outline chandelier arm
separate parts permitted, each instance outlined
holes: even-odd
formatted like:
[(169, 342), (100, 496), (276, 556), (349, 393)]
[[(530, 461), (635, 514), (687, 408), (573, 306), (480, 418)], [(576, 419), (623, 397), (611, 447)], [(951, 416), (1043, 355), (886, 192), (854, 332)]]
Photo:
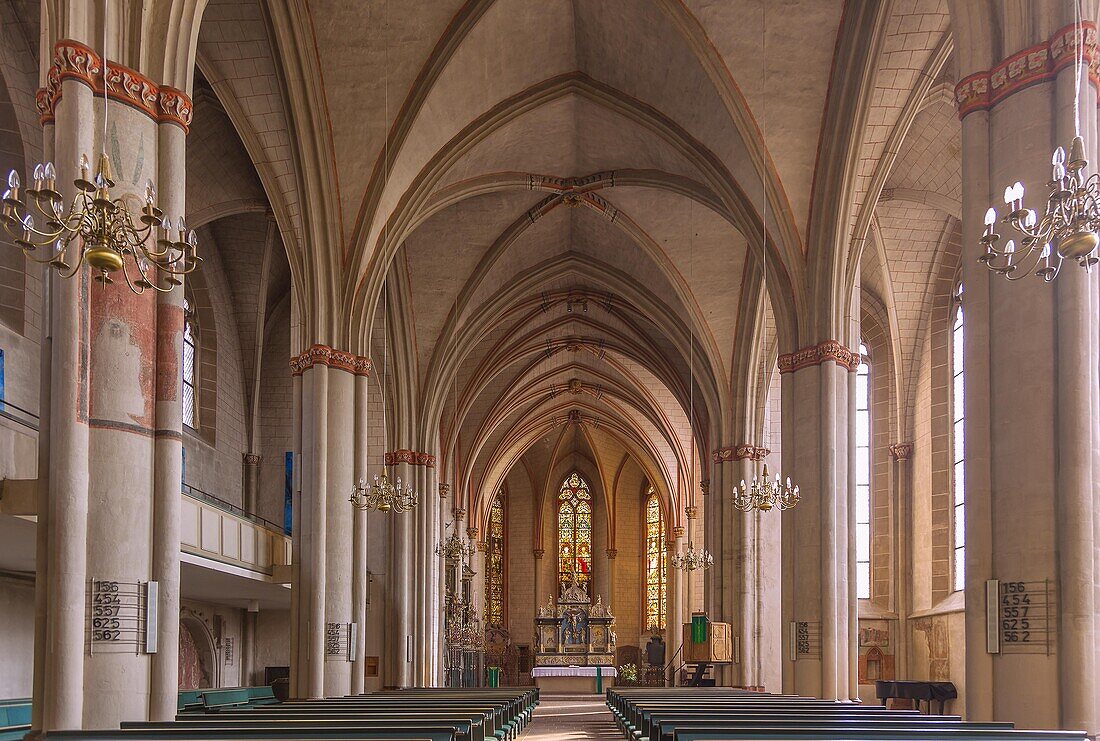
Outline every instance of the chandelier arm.
[(78, 250), (78, 258), (68, 274), (65, 274), (63, 268), (59, 266), (57, 269), (60, 276), (64, 279), (69, 279), (75, 276), (77, 272), (81, 269), (85, 262), (83, 250)]

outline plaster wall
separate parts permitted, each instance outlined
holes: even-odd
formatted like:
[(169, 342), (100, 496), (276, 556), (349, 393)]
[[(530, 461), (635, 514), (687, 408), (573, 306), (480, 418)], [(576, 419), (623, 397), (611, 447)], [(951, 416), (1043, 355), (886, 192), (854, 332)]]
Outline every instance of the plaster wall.
[[(199, 381), (200, 429), (196, 433), (185, 428), (184, 445), (186, 460), (184, 482), (235, 505), (243, 505), (242, 455), (246, 450), (244, 388), (240, 343), (224, 272), (215, 252), (210, 251), (203, 266), (208, 298), (214, 319), (217, 344), (216, 359), (200, 352)], [(212, 378), (216, 389), (216, 410), (214, 421), (201, 415), (207, 402), (201, 396), (210, 394)], [(212, 331), (209, 327), (200, 326), (200, 332)]]
[[(536, 595), (534, 591), (534, 571), (536, 562), (533, 556), (534, 522), (534, 499), (529, 477), (520, 466), (512, 470), (506, 478), (507, 495), (505, 503), (506, 510), (505, 543), (508, 567), (505, 598), (505, 619), (513, 644), (530, 644), (534, 634), (534, 617), (536, 605), (545, 605), (547, 594)], [(547, 553), (544, 560), (552, 554)]]
[(289, 302), (285, 302), (271, 317), (265, 342), (260, 379), (260, 449), (262, 457), (257, 515), (281, 525), (284, 521), (286, 454), (291, 448), (293, 393), (292, 377), (288, 366), (290, 355)]
[(289, 666), (290, 658), (290, 610), (262, 610), (257, 614), (255, 642), (255, 669), (258, 682), (262, 682), (265, 668), (271, 666)]
[(31, 696), (34, 640), (34, 582), (0, 577), (0, 625), (4, 626), (0, 633), (0, 681), (0, 700), (11, 698), (25, 698)]

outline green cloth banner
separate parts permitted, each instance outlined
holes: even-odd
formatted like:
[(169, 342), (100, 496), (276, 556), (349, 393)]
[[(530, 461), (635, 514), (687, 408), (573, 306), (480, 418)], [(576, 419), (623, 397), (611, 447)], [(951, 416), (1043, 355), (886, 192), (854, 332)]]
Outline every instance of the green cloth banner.
[(696, 614), (692, 616), (691, 630), (692, 640), (693, 644), (702, 644), (707, 642), (708, 636), (709, 624), (706, 615)]

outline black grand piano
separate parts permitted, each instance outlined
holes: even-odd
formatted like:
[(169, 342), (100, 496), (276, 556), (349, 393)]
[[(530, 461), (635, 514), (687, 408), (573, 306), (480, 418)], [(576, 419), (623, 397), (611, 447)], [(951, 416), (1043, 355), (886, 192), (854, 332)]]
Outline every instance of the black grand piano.
[(885, 705), (888, 698), (917, 700), (919, 710), (921, 700), (928, 702), (927, 711), (931, 715), (932, 700), (939, 701), (939, 715), (944, 714), (944, 701), (958, 698), (957, 690), (953, 683), (915, 680), (876, 680), (876, 696)]

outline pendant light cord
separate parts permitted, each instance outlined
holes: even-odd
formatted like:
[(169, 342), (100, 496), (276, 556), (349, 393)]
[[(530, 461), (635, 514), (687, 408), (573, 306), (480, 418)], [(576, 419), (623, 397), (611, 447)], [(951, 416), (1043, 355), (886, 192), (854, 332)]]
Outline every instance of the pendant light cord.
[(1075, 92), (1073, 104), (1075, 136), (1080, 136), (1080, 120), (1079, 101), (1081, 93), (1081, 83), (1082, 77), (1081, 68), (1084, 63), (1084, 41), (1082, 33), (1082, 22), (1079, 0), (1074, 0), (1074, 33), (1075, 55)]
[[(386, 415), (386, 407), (388, 352), (388, 260), (386, 270), (383, 287), (383, 301), (384, 341), (381, 397), (382, 401), (383, 436), (383, 466), (385, 469), (385, 457), (388, 450), (388, 427)], [(384, 105), (385, 117), (384, 128), (389, 126), (389, 50), (388, 27), (388, 2), (383, 6), (384, 20), (383, 26), (387, 41), (384, 46), (385, 64), (384, 87)], [(389, 164), (389, 132), (385, 129), (384, 152), (384, 175), (383, 193), (388, 185)], [(382, 227), (383, 260), (386, 260), (385, 251), (388, 247), (386, 238), (388, 223), (384, 220)]]
[(767, 216), (767, 142), (766, 138), (767, 122), (766, 67), (766, 1), (761, 8), (762, 15), (761, 32), (762, 43), (761, 64), (761, 85), (762, 101), (761, 124), (762, 154), (761, 166), (762, 204), (762, 228), (761, 259), (762, 283), (762, 300), (761, 383), (760, 396), (762, 403), (760, 423), (761, 427), (761, 447), (766, 447), (767, 439), (767, 426), (764, 419), (765, 418), (767, 391), (766, 365), (768, 361), (769, 351), (767, 343), (767, 326), (766, 309), (768, 300), (766, 259), (767, 255), (767, 232), (766, 228)]
[(108, 0), (103, 0), (102, 4), (103, 42), (103, 52), (102, 56), (103, 78), (104, 87), (103, 94), (104, 109), (103, 124), (103, 137), (101, 145), (101, 152), (107, 154), (108, 124)]

